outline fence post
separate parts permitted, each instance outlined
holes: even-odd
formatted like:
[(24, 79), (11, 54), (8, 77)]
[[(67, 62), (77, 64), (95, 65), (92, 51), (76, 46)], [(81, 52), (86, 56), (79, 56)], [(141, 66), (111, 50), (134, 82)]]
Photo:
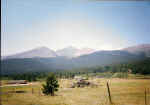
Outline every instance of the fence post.
[(146, 94), (147, 96), (146, 91), (146, 87), (145, 89), (145, 105), (147, 105), (147, 97)]
[(107, 86), (109, 98), (110, 103), (112, 104), (111, 96), (110, 91), (109, 85), (107, 81)]
[(32, 89), (32, 95), (34, 92), (33, 87)]

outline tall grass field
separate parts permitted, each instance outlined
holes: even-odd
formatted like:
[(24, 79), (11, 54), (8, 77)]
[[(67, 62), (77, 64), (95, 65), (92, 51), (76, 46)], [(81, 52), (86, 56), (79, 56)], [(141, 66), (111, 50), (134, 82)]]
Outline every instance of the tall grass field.
[[(98, 85), (98, 87), (94, 87), (74, 88), (70, 88), (71, 84), (75, 81), (72, 79), (61, 79), (59, 80), (60, 88), (59, 86), (59, 91), (55, 93), (55, 96), (46, 96), (42, 94), (42, 90), (41, 90), (43, 82), (35, 82), (30, 85), (24, 86), (11, 86), (1, 87), (1, 92), (0, 90), (1, 96), (1, 104), (4, 105), (109, 105), (111, 104), (109, 100), (107, 88), (107, 82), (108, 82), (110, 89), (110, 93), (113, 105), (150, 105), (150, 80), (148, 79), (125, 79), (113, 78), (109, 79), (101, 78), (90, 78), (88, 81), (92, 82)], [(145, 93), (146, 90), (146, 95)]]

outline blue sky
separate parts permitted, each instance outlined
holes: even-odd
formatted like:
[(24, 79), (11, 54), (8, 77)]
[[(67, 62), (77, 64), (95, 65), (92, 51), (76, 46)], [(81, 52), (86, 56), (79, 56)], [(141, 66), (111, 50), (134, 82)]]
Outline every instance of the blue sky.
[(150, 43), (150, 36), (149, 38), (150, 30), (150, 2), (142, 1), (137, 2), (133, 1), (119, 2), (114, 1), (112, 2), (106, 2), (91, 0), (90, 1), (86, 0), (2, 0), (2, 29), (1, 52), (2, 55), (8, 55), (28, 50), (32, 49), (36, 47), (45, 46), (51, 49), (56, 50), (69, 46), (73, 46), (79, 48), (87, 47), (99, 50), (110, 50), (119, 49), (130, 46), (140, 44), (146, 43)]

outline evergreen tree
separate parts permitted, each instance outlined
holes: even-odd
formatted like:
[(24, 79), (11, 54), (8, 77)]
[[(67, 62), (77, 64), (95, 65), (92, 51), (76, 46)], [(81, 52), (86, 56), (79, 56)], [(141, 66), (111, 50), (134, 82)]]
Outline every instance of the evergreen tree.
[(57, 91), (58, 91), (58, 89), (59, 85), (55, 75), (52, 73), (47, 77), (46, 84), (43, 84), (43, 89), (42, 90), (45, 95), (49, 95), (54, 96), (54, 92)]

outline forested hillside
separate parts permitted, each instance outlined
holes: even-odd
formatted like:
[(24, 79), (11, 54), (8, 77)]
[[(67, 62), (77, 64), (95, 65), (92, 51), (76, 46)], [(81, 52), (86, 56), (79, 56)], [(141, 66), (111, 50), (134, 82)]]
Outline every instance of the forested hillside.
[(15, 73), (12, 73), (8, 75), (7, 74), (3, 75), (4, 78), (15, 79), (24, 79), (30, 81), (34, 81), (38, 79), (47, 77), (49, 73), (50, 72), (54, 72), (58, 78), (72, 78), (76, 75), (86, 75), (86, 77), (90, 75), (91, 74), (96, 76), (97, 74), (98, 76), (100, 72), (101, 77), (112, 77), (116, 74), (114, 73), (122, 73), (118, 75), (120, 76), (118, 77), (126, 77), (128, 73), (137, 74), (147, 75), (150, 74), (150, 60), (148, 57), (147, 59), (130, 63), (115, 64), (104, 66), (100, 66), (85, 68), (74, 69), (62, 70), (55, 70), (41, 69), (44, 71), (40, 71), (30, 72), (30, 71), (19, 74)]
[(89, 68), (99, 66), (104, 66), (112, 64), (116, 64), (132, 62), (141, 60), (145, 59), (145, 57), (140, 55), (141, 56), (134, 55), (124, 51), (119, 51), (115, 50), (117, 51), (104, 51), (96, 52), (91, 54), (85, 55), (70, 59), (65, 57), (61, 57), (45, 58), (33, 58), (15, 59), (10, 59), (2, 60), (1, 65), (2, 70), (2, 74), (12, 74), (19, 73), (36, 72), (55, 71), (62, 70), (78, 69), (83, 68)]

